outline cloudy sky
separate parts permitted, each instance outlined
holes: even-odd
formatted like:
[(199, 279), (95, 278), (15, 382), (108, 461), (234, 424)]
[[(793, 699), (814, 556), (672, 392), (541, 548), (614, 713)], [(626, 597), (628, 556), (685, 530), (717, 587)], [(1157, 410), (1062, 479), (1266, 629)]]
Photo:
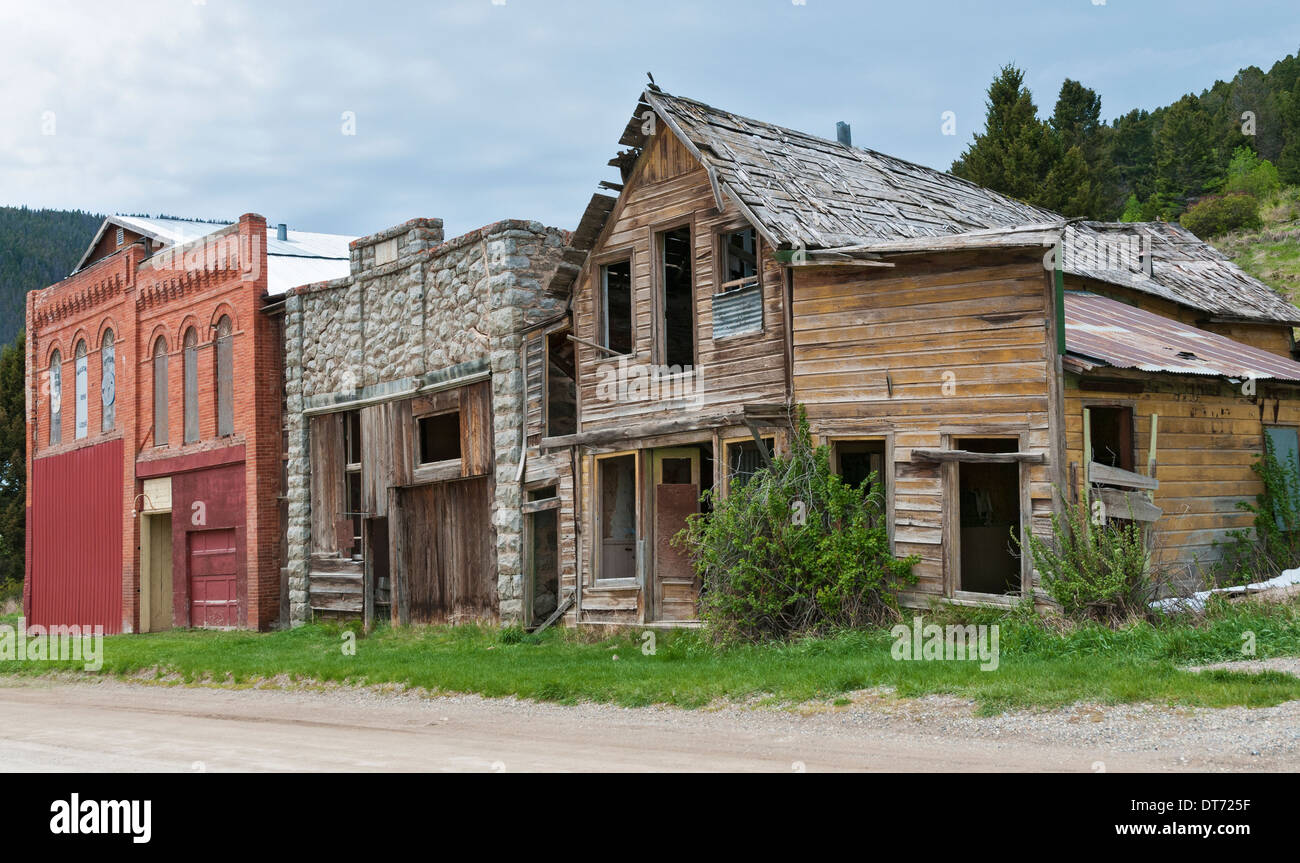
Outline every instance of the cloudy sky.
[[(1101, 93), (1105, 116), (1162, 105), (1254, 64), (1264, 68), (1300, 47), (1300, 20), (1294, 0), (1223, 2), (1140, 0), (891, 0), (887, 2), (658, 0), (636, 4), (523, 0), (316, 2), (209, 0), (139, 0), (126, 4), (48, 1), (0, 6), (0, 204), (219, 219), (255, 211), (294, 228), (362, 235), (416, 216), (442, 216), (449, 236), (501, 218), (531, 218), (571, 229), (599, 180), (615, 178), (607, 163), (650, 70), (662, 88), (738, 112), (833, 138), (835, 120), (851, 122), (855, 143), (946, 170), (983, 121), (985, 88), (1003, 63), (1024, 67), (1040, 110), (1049, 111), (1063, 77), (1079, 79)], [(957, 135), (941, 134), (943, 112), (956, 113)]]

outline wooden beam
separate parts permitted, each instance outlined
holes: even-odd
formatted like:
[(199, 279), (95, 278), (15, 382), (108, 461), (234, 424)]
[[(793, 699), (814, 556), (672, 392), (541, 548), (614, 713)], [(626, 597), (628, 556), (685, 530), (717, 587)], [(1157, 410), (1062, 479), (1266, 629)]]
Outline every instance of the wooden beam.
[(1128, 492), (1116, 489), (1101, 488), (1093, 490), (1093, 494), (1105, 503), (1107, 517), (1113, 519), (1126, 519), (1145, 522), (1153, 522), (1159, 519), (1163, 512), (1160, 508), (1151, 503), (1144, 495), (1137, 492)]
[(627, 424), (617, 427), (567, 435), (542, 438), (538, 447), (544, 451), (576, 446), (608, 444), (664, 435), (682, 431), (704, 430), (727, 426), (743, 425), (746, 417), (740, 412), (698, 416), (683, 416), (676, 419), (648, 421)]
[(957, 450), (913, 449), (911, 455), (912, 462), (934, 462), (995, 463), (1015, 463), (1042, 464), (1046, 462), (1044, 453), (1016, 452), (988, 453)]
[(623, 354), (594, 342), (578, 337), (572, 334), (566, 334), (567, 339), (574, 342), (597, 350), (611, 356), (633, 356), (631, 355)]
[(1132, 472), (1093, 461), (1088, 465), (1088, 477), (1091, 483), (1097, 484), (1122, 486), (1129, 488), (1154, 490), (1158, 488), (1158, 480)]

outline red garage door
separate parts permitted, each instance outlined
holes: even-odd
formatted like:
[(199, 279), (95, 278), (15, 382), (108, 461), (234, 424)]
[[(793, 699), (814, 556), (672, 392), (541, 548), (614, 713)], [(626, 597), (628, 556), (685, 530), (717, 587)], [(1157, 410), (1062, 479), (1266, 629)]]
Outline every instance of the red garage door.
[(192, 627), (233, 628), (238, 624), (237, 563), (235, 533), (234, 529), (189, 532), (190, 621)]

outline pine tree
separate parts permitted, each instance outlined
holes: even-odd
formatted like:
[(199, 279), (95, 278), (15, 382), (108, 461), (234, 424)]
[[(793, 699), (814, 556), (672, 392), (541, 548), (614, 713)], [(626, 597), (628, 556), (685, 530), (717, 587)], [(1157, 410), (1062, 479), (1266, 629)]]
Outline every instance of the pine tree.
[[(1101, 121), (1101, 100), (1095, 91), (1074, 80), (1066, 79), (1062, 86), (1049, 124), (1058, 138), (1062, 161), (1051, 169), (1060, 176), (1079, 176), (1080, 189), (1066, 196), (1067, 208), (1057, 210), (1068, 216), (1084, 216), (1095, 219), (1113, 218), (1119, 209), (1122, 198), (1117, 186), (1114, 166), (1109, 151), (1110, 129)], [(1077, 165), (1063, 164), (1076, 147), (1085, 169), (1080, 173)]]
[(0, 583), (9, 580), (21, 580), (24, 576), (25, 538), (26, 429), (25, 422), (25, 340), (21, 331), (16, 341), (0, 350)]
[(1044, 180), (1060, 154), (1049, 127), (1039, 119), (1031, 94), (1023, 85), (1024, 73), (1012, 64), (1002, 68), (988, 90), (986, 125), (952, 167), (952, 173), (985, 187), (1031, 203), (1037, 203), (1042, 196)]
[(1283, 119), (1286, 142), (1282, 149), (1276, 165), (1283, 183), (1300, 185), (1300, 83), (1283, 100), (1285, 107)]
[(1224, 178), (1226, 157), (1221, 168), (1217, 163), (1211, 116), (1203, 111), (1198, 97), (1188, 95), (1171, 105), (1164, 115), (1156, 136), (1156, 190), (1164, 206), (1165, 214), (1172, 216), (1185, 209), (1189, 200), (1219, 188)]

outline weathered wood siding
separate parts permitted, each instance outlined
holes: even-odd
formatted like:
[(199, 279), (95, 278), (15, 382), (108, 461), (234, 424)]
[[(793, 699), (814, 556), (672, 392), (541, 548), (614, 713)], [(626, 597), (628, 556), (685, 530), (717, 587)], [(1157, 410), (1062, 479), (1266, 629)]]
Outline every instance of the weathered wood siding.
[(1156, 522), (1158, 561), (1169, 566), (1171, 573), (1190, 584), (1197, 580), (1198, 567), (1218, 558), (1214, 543), (1224, 541), (1227, 531), (1251, 526), (1251, 515), (1238, 509), (1238, 502), (1252, 499), (1263, 487), (1250, 467), (1263, 453), (1264, 425), (1300, 425), (1300, 399), (1285, 392), (1270, 393), (1262, 382), (1259, 396), (1253, 400), (1220, 381), (1190, 376), (1153, 375), (1142, 378), (1143, 393), (1078, 389), (1079, 378), (1070, 375), (1065, 393), (1066, 456), (1077, 478), (1074, 494), (1079, 494), (1082, 482), (1084, 405), (1132, 405), (1135, 417), (1136, 462), (1139, 473), (1145, 473), (1150, 444), (1151, 414), (1158, 414), (1156, 479), (1160, 482), (1153, 501), (1164, 513)]
[(801, 269), (796, 274), (793, 305), (794, 399), (806, 405), (814, 432), (823, 435), (892, 435), (895, 553), (920, 555), (918, 592), (943, 593), (945, 584), (944, 520), (958, 518), (955, 508), (945, 512), (944, 466), (910, 461), (913, 448), (943, 448), (945, 435), (1025, 434), (1025, 449), (1047, 456), (1045, 465), (1024, 465), (1033, 529), (1043, 531), (1052, 508), (1049, 416), (1050, 292), (1040, 253), (989, 252), (920, 256), (897, 260), (895, 269), (828, 267)]
[[(696, 329), (696, 366), (701, 369), (702, 397), (697, 407), (738, 406), (748, 402), (781, 401), (785, 395), (784, 322), (784, 286), (782, 270), (765, 247), (763, 275), (764, 329), (759, 333), (714, 340), (712, 328), (712, 295), (716, 285), (715, 244), (719, 230), (744, 227), (742, 216), (730, 201), (724, 211), (718, 212), (707, 175), (668, 129), (661, 127), (641, 157), (575, 287), (575, 336), (599, 343), (597, 298), (601, 264), (610, 261), (606, 254), (630, 249), (633, 281), (634, 354), (627, 361), (645, 364), (658, 363), (654, 351), (658, 299), (654, 273), (657, 269), (655, 233), (688, 221), (691, 227), (694, 252), (693, 282)], [(663, 400), (619, 403), (597, 398), (601, 374), (617, 368), (619, 360), (587, 346), (579, 344), (577, 354), (581, 431), (616, 426), (631, 419), (670, 415), (682, 409), (682, 404)]]
[(498, 610), (495, 538), (491, 529), (492, 505), (491, 481), (487, 476), (408, 488), (397, 491), (399, 537), (397, 541), (400, 576), (395, 582), (399, 621), (405, 623), (453, 623), (471, 619), (496, 619)]

